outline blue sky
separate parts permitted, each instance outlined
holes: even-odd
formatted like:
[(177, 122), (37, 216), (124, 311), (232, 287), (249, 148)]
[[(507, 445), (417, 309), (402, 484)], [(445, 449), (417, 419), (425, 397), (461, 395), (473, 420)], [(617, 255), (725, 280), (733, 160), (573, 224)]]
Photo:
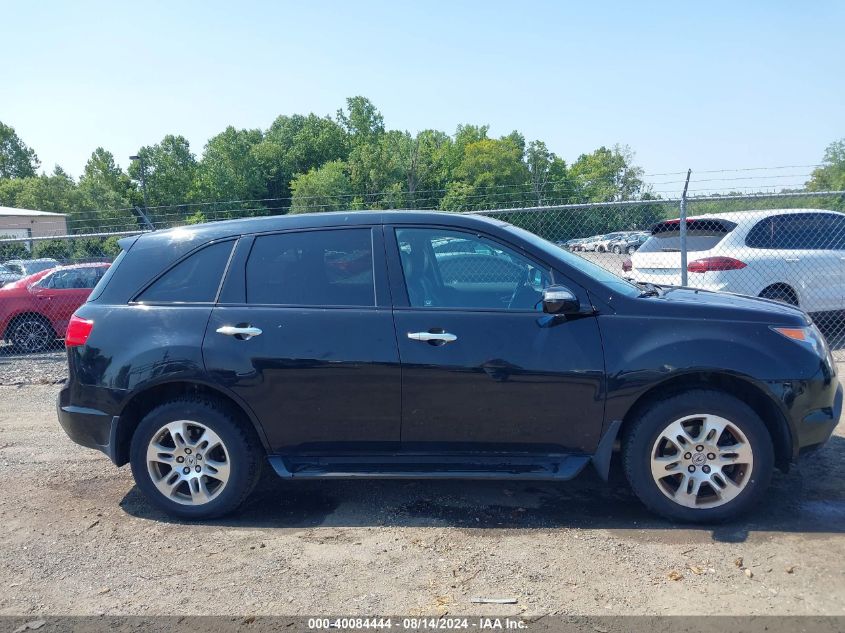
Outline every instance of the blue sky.
[[(91, 152), (98, 144), (110, 150), (125, 167), (128, 155), (168, 133), (184, 134), (198, 155), (207, 139), (228, 125), (266, 128), (278, 114), (303, 113), (333, 114), (351, 95), (366, 95), (381, 109), (388, 127), (415, 130), (433, 127), (452, 133), (458, 123), (489, 124), (495, 136), (518, 128), (529, 140), (539, 138), (569, 162), (601, 145), (629, 144), (646, 173), (812, 164), (820, 161), (825, 145), (845, 135), (842, 29), (845, 21), (844, 2), (616, 2), (361, 2), (3, 2), (0, 6), (4, 26), (0, 46), (0, 120), (12, 126), (37, 153), (48, 171), (56, 162), (77, 177)], [(800, 183), (808, 168), (764, 172), (778, 177), (762, 184)], [(654, 185), (657, 191), (677, 187), (670, 182)], [(678, 178), (653, 176), (657, 184)]]

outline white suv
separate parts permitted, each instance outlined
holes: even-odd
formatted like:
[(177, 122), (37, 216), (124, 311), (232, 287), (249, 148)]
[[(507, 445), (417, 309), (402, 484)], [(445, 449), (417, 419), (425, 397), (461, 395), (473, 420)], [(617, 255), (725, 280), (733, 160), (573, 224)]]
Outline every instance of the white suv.
[[(687, 219), (688, 287), (730, 292), (779, 300), (799, 306), (808, 313), (845, 309), (845, 214), (823, 210), (785, 209), (777, 210), (737, 212), (697, 216)], [(658, 223), (652, 230), (652, 236), (632, 255), (630, 275), (634, 280), (664, 285), (681, 285), (680, 221), (676, 219)]]

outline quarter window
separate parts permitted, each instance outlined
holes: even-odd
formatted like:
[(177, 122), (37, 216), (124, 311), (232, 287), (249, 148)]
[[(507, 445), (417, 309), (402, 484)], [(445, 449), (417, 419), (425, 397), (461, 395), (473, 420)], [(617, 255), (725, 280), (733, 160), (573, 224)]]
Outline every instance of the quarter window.
[(540, 301), (543, 289), (550, 284), (550, 273), (519, 253), (483, 237), (461, 232), (436, 229), (410, 228), (396, 230), (403, 272), (410, 305), (419, 308), (433, 307), (481, 309), (540, 310)]
[(230, 240), (209, 245), (189, 256), (174, 266), (150, 286), (136, 300), (143, 303), (209, 303), (215, 301), (222, 277), (232, 249), (234, 241)]
[(760, 221), (749, 232), (746, 238), (746, 245), (753, 248), (781, 250), (836, 250), (845, 249), (845, 216), (817, 213), (806, 213), (804, 214), (788, 214), (773, 216)]
[(247, 302), (253, 304), (316, 306), (375, 306), (375, 300), (371, 230), (368, 228), (302, 231), (256, 237), (246, 268), (246, 282)]

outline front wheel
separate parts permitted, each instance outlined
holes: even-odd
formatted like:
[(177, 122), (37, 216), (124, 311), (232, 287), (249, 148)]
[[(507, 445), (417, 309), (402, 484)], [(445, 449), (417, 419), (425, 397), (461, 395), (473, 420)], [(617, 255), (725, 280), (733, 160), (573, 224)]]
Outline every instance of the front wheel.
[(613, 253), (616, 254), (621, 254), (622, 250), (622, 249), (619, 245), (615, 245), (613, 248)]
[(252, 491), (258, 480), (263, 452), (257, 439), (224, 404), (210, 399), (185, 397), (168, 402), (154, 409), (143, 418), (134, 433), (130, 450), (131, 467), (137, 486), (148, 500), (169, 514), (184, 519), (208, 519), (226, 514), (236, 509)]
[(623, 447), (624, 468), (631, 487), (643, 503), (653, 511), (670, 519), (691, 522), (716, 522), (734, 518), (759, 501), (768, 486), (774, 466), (774, 448), (769, 432), (760, 417), (744, 402), (725, 392), (701, 389), (684, 392), (656, 402), (641, 413), (624, 436)]

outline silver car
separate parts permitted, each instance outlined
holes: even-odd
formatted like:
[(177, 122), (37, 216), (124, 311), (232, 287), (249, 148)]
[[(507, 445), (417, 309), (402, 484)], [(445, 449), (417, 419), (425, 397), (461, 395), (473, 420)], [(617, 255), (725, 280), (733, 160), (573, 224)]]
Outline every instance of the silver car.
[(58, 260), (51, 258), (38, 258), (34, 259), (17, 259), (9, 260), (2, 265), (21, 276), (28, 276), (47, 269), (56, 267), (61, 264)]
[(23, 277), (22, 276), (6, 266), (0, 263), (0, 287), (18, 280)]

